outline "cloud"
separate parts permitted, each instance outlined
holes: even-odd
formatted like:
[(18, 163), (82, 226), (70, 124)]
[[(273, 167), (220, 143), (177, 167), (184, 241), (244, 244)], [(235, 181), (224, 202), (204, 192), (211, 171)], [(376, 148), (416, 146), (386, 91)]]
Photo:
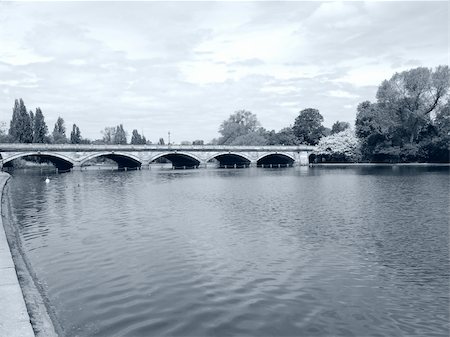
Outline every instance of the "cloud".
[(39, 106), (43, 111), (50, 128), (60, 114), (68, 124), (77, 123), (85, 137), (98, 138), (103, 127), (122, 123), (129, 132), (133, 129), (143, 130), (147, 138), (156, 141), (170, 130), (175, 141), (198, 139), (209, 140), (216, 137), (220, 123), (236, 110), (247, 109), (257, 114), (264, 128), (277, 130), (292, 123), (300, 110), (309, 107), (319, 108), (328, 126), (337, 120), (354, 121), (356, 105), (363, 100), (373, 100), (378, 84), (395, 73), (418, 66), (435, 66), (448, 63), (448, 3), (430, 2), (189, 2), (184, 3), (164, 2), (70, 2), (30, 3), (0, 2), (0, 102), (1, 120), (8, 121), (15, 98), (23, 98), (29, 110)]
[(359, 98), (359, 95), (350, 93), (350, 92), (342, 90), (331, 90), (327, 92), (328, 96), (340, 98)]

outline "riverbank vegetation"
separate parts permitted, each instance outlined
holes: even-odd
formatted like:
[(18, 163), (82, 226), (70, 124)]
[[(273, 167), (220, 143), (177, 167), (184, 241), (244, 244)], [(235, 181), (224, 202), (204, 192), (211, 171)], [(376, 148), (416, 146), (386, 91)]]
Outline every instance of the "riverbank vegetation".
[[(308, 108), (301, 110), (293, 122), (279, 131), (264, 129), (258, 120), (256, 114), (243, 109), (235, 112), (222, 122), (219, 128), (220, 137), (212, 140), (208, 144), (227, 145), (317, 145), (317, 150), (314, 155), (315, 162), (449, 162), (450, 127), (449, 66), (440, 66), (434, 69), (420, 67), (394, 74), (390, 79), (382, 82), (378, 88), (375, 102), (365, 101), (358, 105), (353, 129), (349, 122), (336, 121), (330, 129), (323, 126), (324, 119), (318, 109)], [(39, 107), (34, 111), (28, 111), (22, 99), (15, 100), (9, 131), (4, 124), (0, 126), (0, 142), (37, 143), (110, 144), (127, 144), (128, 135), (122, 124), (104, 128), (101, 139), (91, 140), (82, 137), (79, 127), (73, 123), (71, 133), (67, 137), (65, 121), (59, 116), (50, 135), (42, 111)], [(131, 144), (152, 144), (135, 129), (131, 134)], [(204, 140), (182, 141), (182, 145), (204, 145)], [(158, 144), (164, 145), (164, 138), (159, 138)]]

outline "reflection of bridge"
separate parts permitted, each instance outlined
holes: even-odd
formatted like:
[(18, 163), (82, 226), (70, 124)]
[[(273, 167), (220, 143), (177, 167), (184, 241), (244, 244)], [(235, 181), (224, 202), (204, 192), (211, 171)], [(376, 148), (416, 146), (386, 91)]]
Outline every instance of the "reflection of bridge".
[(148, 167), (153, 162), (161, 158), (169, 160), (175, 168), (196, 168), (214, 160), (222, 167), (246, 167), (251, 166), (280, 167), (309, 164), (309, 154), (314, 150), (313, 146), (300, 145), (296, 146), (228, 146), (206, 145), (193, 146), (187, 145), (94, 145), (69, 144), (0, 144), (0, 168), (11, 166), (14, 159), (33, 156), (52, 162), (59, 170), (80, 169), (93, 159), (100, 157), (105, 157), (116, 162), (119, 168), (135, 168)]

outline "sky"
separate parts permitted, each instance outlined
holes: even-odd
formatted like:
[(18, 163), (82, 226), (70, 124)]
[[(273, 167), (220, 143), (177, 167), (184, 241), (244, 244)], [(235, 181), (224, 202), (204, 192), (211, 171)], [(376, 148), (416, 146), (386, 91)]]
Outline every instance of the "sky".
[(354, 123), (357, 105), (364, 100), (374, 101), (378, 85), (395, 73), (421, 66), (432, 67), (449, 63), (449, 5), (448, 1), (378, 2), (263, 1), (141, 2), (0, 2), (0, 119), (9, 125), (15, 98), (22, 98), (29, 111), (41, 107), (51, 132), (58, 116), (64, 117), (69, 135), (73, 122), (78, 125), (84, 138), (99, 139), (104, 128), (122, 123), (130, 136), (134, 128), (154, 142), (171, 134), (171, 142), (192, 141), (200, 138), (206, 142), (218, 137), (220, 124), (237, 110), (246, 109), (256, 114), (262, 126), (269, 130), (277, 130), (293, 124), (300, 111), (306, 108), (317, 108), (324, 117), (324, 125), (330, 127), (336, 120)]

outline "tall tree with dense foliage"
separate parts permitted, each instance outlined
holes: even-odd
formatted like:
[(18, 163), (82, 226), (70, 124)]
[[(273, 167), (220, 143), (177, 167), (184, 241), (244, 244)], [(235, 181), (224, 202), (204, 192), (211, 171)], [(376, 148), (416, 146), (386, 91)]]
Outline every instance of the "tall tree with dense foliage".
[[(219, 145), (239, 145), (246, 141), (255, 142), (259, 143), (261, 140), (261, 136), (256, 132), (260, 129), (260, 124), (257, 119), (256, 115), (246, 110), (239, 110), (234, 113), (230, 115), (228, 119), (222, 122), (219, 131), (222, 136), (218, 141)], [(260, 145), (258, 144), (244, 144), (247, 145)], [(254, 134), (250, 136), (248, 135), (254, 133)]]
[(331, 135), (334, 134), (338, 133), (350, 128), (350, 123), (346, 122), (336, 121), (332, 126), (330, 133)]
[(29, 111), (30, 123), (31, 127), (32, 139), (34, 139), (33, 134), (34, 136), (34, 126), (35, 116), (32, 110)]
[(113, 139), (114, 144), (127, 144), (127, 135), (124, 129), (122, 124), (121, 124), (117, 126), (116, 129), (114, 136), (114, 141)]
[(64, 119), (62, 117), (58, 117), (58, 118), (55, 124), (52, 134), (53, 142), (57, 144), (60, 144), (67, 143), (66, 130)]
[(292, 127), (287, 127), (282, 129), (278, 132), (275, 132), (275, 130), (270, 131), (266, 133), (267, 143), (267, 145), (282, 145), (289, 146), (296, 145), (300, 144), (298, 139), (295, 135)]
[(423, 146), (427, 149), (428, 157), (428, 161), (435, 162), (450, 162), (450, 101), (448, 98), (447, 101), (436, 115), (433, 121), (429, 139)]
[(356, 133), (362, 142), (362, 151), (366, 159), (376, 161), (430, 161), (429, 154), (431, 149), (432, 135), (435, 131), (434, 120), (445, 106), (449, 93), (449, 66), (439, 66), (435, 70), (421, 67), (395, 74), (388, 80), (383, 81), (379, 87), (376, 95), (377, 103), (365, 102), (359, 104), (356, 121)]
[(73, 144), (79, 144), (82, 142), (81, 133), (79, 127), (75, 124), (73, 124), (72, 130), (70, 136), (70, 142)]
[(141, 144), (146, 144), (147, 141), (146, 140), (145, 136), (141, 136), (137, 130), (138, 129), (134, 129), (132, 132), (131, 142), (129, 143), (138, 145)]
[(31, 143), (33, 140), (33, 132), (30, 115), (27, 111), (26, 107), (22, 99), (16, 100), (14, 105), (12, 118), (10, 124), (9, 135), (12, 142), (27, 143)]
[(267, 139), (266, 139), (264, 134), (261, 129), (261, 133), (260, 131), (251, 132), (237, 137), (228, 145), (239, 146), (249, 145), (254, 146), (260, 146), (267, 145)]
[(48, 128), (45, 122), (43, 113), (42, 112), (40, 108), (37, 108), (34, 116), (33, 129), (33, 142), (36, 143), (43, 143), (47, 142), (47, 138)]
[(324, 120), (318, 109), (308, 108), (301, 111), (295, 121), (293, 128), (295, 136), (298, 138), (299, 142), (303, 144), (316, 145), (322, 137), (324, 135), (325, 129), (322, 124)]

